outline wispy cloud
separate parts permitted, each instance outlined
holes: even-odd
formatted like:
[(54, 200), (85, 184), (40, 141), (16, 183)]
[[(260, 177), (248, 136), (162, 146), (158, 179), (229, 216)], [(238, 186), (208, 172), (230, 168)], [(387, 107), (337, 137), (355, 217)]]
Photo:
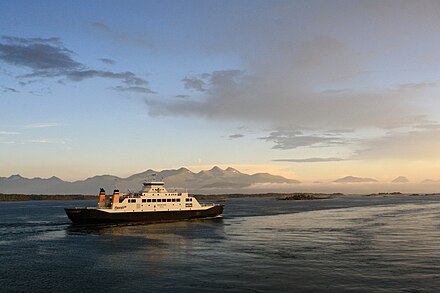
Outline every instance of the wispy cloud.
[(60, 123), (35, 123), (31, 124), (28, 124), (23, 126), (23, 128), (27, 129), (31, 129), (46, 128), (57, 127), (61, 125)]
[(188, 89), (197, 91), (202, 92), (206, 91), (205, 86), (206, 86), (205, 82), (202, 78), (196, 77), (186, 77), (182, 79), (182, 81), (184, 84), (185, 89)]
[(13, 140), (5, 141), (0, 141), (0, 144), (4, 144), (13, 145), (13, 144), (20, 145), (37, 144), (48, 145), (64, 145), (68, 144), (71, 140), (70, 139), (66, 139), (46, 138), (41, 138), (37, 139), (33, 139), (17, 140), (11, 141)]
[(155, 49), (156, 47), (153, 41), (147, 36), (137, 36), (133, 35), (128, 32), (119, 31), (102, 22), (94, 22), (90, 25), (102, 34), (114, 40), (119, 43), (130, 44), (141, 47), (151, 50)]
[(93, 21), (92, 26), (103, 31), (107, 31), (107, 32), (111, 31), (109, 26), (108, 26), (105, 24), (101, 22), (94, 22)]
[(0, 131), (0, 135), (18, 135), (21, 133), (19, 132), (4, 131)]
[(137, 86), (117, 86), (113, 88), (118, 91), (125, 92), (144, 93), (149, 94), (153, 94), (157, 93), (153, 91), (147, 87)]
[(403, 131), (393, 131), (384, 136), (372, 139), (365, 140), (361, 148), (354, 154), (353, 158), (366, 160), (371, 159), (408, 159), (425, 160), (440, 159), (440, 154), (438, 150), (440, 149), (440, 129), (436, 127), (419, 130)]
[(50, 139), (31, 139), (33, 140), (29, 140), (25, 141), (28, 143), (39, 144), (66, 144), (67, 142), (66, 140)]
[(174, 96), (179, 99), (188, 99), (191, 97), (188, 95), (181, 94)]
[(6, 87), (2, 86), (1, 89), (2, 87), (2, 92), (3, 92), (7, 93), (6, 92), (18, 93), (21, 92), (16, 89), (11, 87)]
[(116, 61), (112, 59), (108, 58), (100, 58), (99, 60), (106, 64), (111, 65), (117, 64), (116, 63)]
[(275, 159), (272, 161), (279, 162), (285, 162), (302, 163), (306, 163), (325, 162), (332, 162), (345, 161), (345, 159), (332, 157), (322, 158), (312, 157), (314, 158), (295, 159)]
[(244, 135), (242, 134), (231, 134), (233, 135), (229, 135), (229, 139), (236, 139), (244, 137)]
[(290, 149), (294, 149), (299, 147), (316, 146), (328, 146), (337, 145), (345, 142), (344, 141), (343, 138), (339, 137), (322, 135), (307, 135), (300, 131), (294, 130), (281, 130), (272, 132), (266, 137), (261, 137), (260, 139), (274, 143), (273, 149), (281, 149), (285, 150)]

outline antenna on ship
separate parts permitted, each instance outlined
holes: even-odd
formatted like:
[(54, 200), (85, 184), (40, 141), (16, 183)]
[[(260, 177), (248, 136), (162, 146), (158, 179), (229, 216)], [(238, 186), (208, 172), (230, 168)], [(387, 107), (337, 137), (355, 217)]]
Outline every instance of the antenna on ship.
[(115, 190), (119, 189), (117, 188), (117, 184), (115, 183), (117, 183), (117, 179), (115, 177), (114, 182), (114, 190)]

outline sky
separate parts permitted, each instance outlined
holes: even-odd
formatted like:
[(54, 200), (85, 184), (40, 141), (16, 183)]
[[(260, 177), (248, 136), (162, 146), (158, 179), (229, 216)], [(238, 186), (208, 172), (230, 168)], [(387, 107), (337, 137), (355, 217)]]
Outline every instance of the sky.
[(215, 1), (6, 1), (0, 3), (0, 176), (19, 174), (28, 177), (59, 177), (66, 180), (77, 180), (100, 174), (111, 174), (123, 177), (149, 169), (158, 170), (185, 167), (197, 171), (215, 166), (232, 167), (246, 173), (267, 172), (280, 175), (312, 185), (347, 176), (375, 179), (382, 183), (388, 183), (398, 176), (405, 176), (410, 183), (417, 184), (425, 180), (440, 183), (440, 1), (250, 1), (236, 0)]

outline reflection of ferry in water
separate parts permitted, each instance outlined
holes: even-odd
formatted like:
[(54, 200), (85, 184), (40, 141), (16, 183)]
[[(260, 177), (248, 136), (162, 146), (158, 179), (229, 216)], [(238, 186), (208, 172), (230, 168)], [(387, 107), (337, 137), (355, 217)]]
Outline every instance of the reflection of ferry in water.
[(120, 196), (119, 190), (114, 190), (113, 195), (108, 197), (101, 187), (97, 207), (69, 208), (64, 209), (71, 222), (84, 224), (91, 223), (120, 222), (154, 222), (173, 221), (187, 219), (216, 217), (222, 214), (224, 205), (214, 204), (202, 204), (198, 202), (196, 198), (190, 196), (186, 193), (168, 192), (164, 187), (164, 182), (145, 182), (143, 190), (139, 193)]

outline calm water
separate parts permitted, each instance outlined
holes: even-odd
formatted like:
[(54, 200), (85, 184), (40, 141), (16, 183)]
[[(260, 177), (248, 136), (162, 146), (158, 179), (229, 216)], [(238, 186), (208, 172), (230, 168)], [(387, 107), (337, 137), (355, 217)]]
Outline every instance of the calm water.
[(396, 197), (384, 198), (352, 197), (313, 201), (279, 201), (272, 199), (236, 199), (227, 201), (223, 218), (214, 220), (201, 220), (162, 224), (138, 225), (113, 225), (89, 227), (71, 225), (63, 211), (63, 207), (93, 205), (91, 201), (44, 201), (0, 203), (0, 292), (7, 292), (93, 292), (97, 291), (118, 292), (122, 290), (136, 292), (158, 291), (177, 292), (271, 292), (275, 291), (292, 292), (440, 292), (440, 197)]

